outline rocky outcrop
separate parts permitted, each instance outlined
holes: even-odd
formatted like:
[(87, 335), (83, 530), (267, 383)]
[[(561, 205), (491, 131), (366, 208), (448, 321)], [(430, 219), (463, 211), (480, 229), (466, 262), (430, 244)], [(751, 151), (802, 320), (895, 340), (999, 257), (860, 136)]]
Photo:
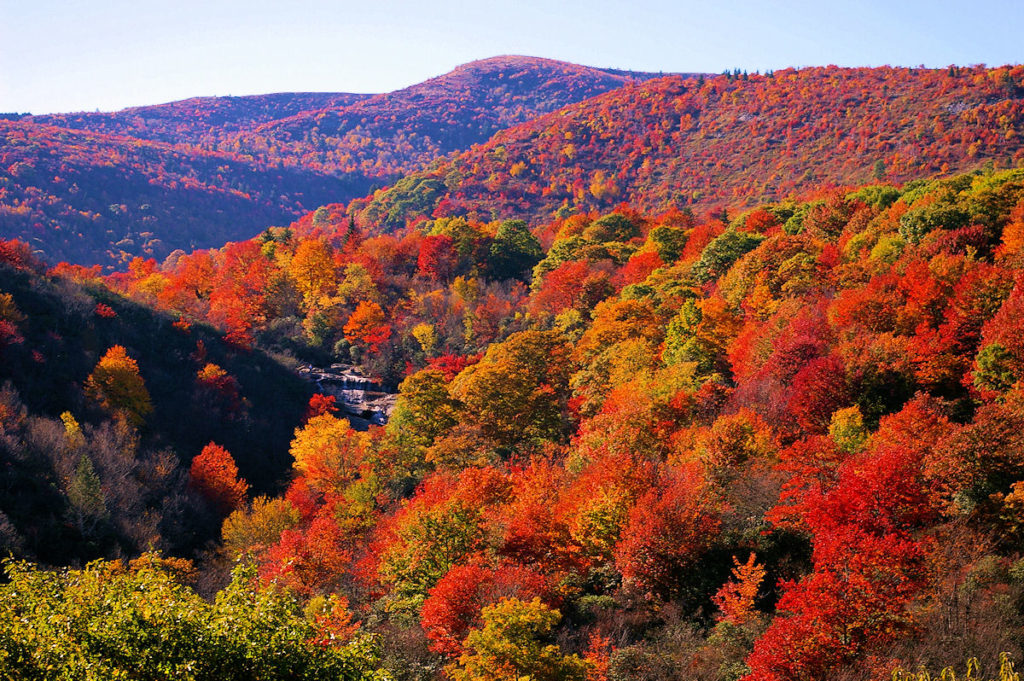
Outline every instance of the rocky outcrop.
[(340, 409), (356, 429), (364, 430), (371, 425), (384, 425), (390, 416), (397, 399), (397, 394), (387, 392), (379, 382), (363, 375), (357, 367), (351, 365), (337, 363), (325, 368), (304, 365), (299, 367), (299, 374), (314, 383), (322, 394), (334, 396)]

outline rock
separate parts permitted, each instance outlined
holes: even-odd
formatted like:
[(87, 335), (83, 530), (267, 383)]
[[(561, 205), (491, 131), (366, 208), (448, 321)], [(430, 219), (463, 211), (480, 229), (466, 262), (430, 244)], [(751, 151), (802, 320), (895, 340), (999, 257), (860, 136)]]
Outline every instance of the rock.
[(354, 427), (364, 431), (370, 425), (385, 425), (395, 405), (398, 394), (387, 392), (379, 382), (363, 375), (356, 366), (338, 363), (326, 368), (304, 365), (299, 368), (299, 374), (317, 385), (318, 389), (322, 394), (334, 396), (341, 411), (347, 416)]

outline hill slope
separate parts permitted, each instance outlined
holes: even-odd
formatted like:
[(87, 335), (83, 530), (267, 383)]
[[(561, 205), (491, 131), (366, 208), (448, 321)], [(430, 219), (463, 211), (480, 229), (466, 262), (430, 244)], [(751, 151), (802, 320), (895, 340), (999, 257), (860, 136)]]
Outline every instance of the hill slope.
[(107, 114), (73, 114), (0, 121), (0, 236), (24, 239), (52, 260), (119, 265), (136, 256), (163, 258), (176, 249), (204, 248), (251, 237), (269, 225), (284, 224), (319, 205), (366, 196), (375, 186), (421, 168), (437, 158), (484, 141), (498, 130), (653, 74), (608, 71), (547, 60), (521, 57), (502, 57), (468, 64), (427, 82), (386, 95), (315, 94), (299, 93), (235, 98), (200, 98)]
[(320, 175), (297, 168), (277, 169), (234, 155), (125, 137), (65, 129), (21, 121), (0, 121), (0, 236), (20, 238), (46, 254), (48, 258), (82, 264), (118, 264), (138, 255), (162, 258), (178, 247), (187, 249), (216, 246), (230, 240), (250, 237), (271, 224), (281, 224), (334, 198), (366, 189), (363, 184)]
[[(307, 383), (260, 351), (243, 351), (207, 326), (174, 324), (176, 318), (115, 295), (96, 280), (78, 281), (57, 273), (46, 274), (15, 242), (0, 241), (0, 490), (0, 550), (59, 564), (123, 552), (134, 554), (149, 547), (187, 553), (215, 536), (218, 522), (186, 488), (188, 463), (213, 439), (233, 454), (243, 477), (261, 494), (276, 489), (289, 464), (286, 448), (311, 392)], [(136, 423), (117, 419), (90, 396), (87, 380), (102, 356), (117, 345), (135, 362), (153, 409)], [(96, 469), (103, 509), (83, 514), (81, 489), (76, 492), (74, 479), (85, 455)], [(82, 431), (75, 436), (65, 416), (70, 413)]]
[(848, 69), (829, 67), (778, 72), (769, 76), (727, 77), (694, 80), (676, 76), (630, 85), (503, 131), (486, 143), (424, 173), (405, 178), (395, 187), (353, 207), (363, 225), (393, 228), (418, 215), (468, 215), (480, 218), (525, 217), (542, 222), (561, 209), (562, 214), (610, 207), (624, 200), (647, 210), (662, 210), (671, 205), (743, 205), (779, 199), (806, 183), (852, 185), (876, 178), (892, 181), (976, 167), (988, 161), (1006, 166), (1020, 160), (1024, 104), (1021, 98), (1024, 68), (927, 70), (890, 68)]
[(471, 62), (441, 76), (395, 92), (377, 95), (348, 106), (309, 111), (239, 134), (235, 140), (221, 147), (330, 173), (357, 172), (373, 178), (390, 178), (416, 170), (438, 157), (484, 142), (499, 130), (531, 120), (537, 116), (633, 82), (653, 79), (657, 74), (605, 70), (551, 60), (517, 56), (506, 56)]
[(333, 93), (277, 93), (273, 94), (235, 97), (198, 97), (162, 104), (128, 108), (120, 111), (105, 113), (86, 112), (30, 116), (23, 119), (31, 122), (102, 133), (133, 136), (142, 139), (172, 143), (186, 143), (213, 146), (242, 130), (307, 111), (346, 106), (372, 96), (367, 94)]

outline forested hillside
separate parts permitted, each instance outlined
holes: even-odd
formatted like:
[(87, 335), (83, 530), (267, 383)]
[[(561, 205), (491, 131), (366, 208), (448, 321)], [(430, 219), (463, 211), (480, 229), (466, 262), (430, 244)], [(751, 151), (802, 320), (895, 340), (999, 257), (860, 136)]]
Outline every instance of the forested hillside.
[(322, 203), (366, 189), (362, 182), (324, 176), (298, 168), (264, 166), (237, 155), (203, 151), (197, 148), (48, 126), (28, 122), (0, 121), (0, 236), (21, 239), (49, 258), (81, 264), (125, 265), (133, 256), (164, 258), (174, 250), (215, 247), (231, 239), (248, 238), (271, 224), (284, 224)]
[(653, 74), (608, 71), (535, 58), (503, 57), (463, 65), (451, 73), (391, 94), (375, 95), (297, 93), (234, 98), (201, 98), (104, 114), (72, 114), (28, 117), (0, 122), (0, 237), (21, 239), (52, 260), (123, 267), (133, 255), (163, 259), (176, 249), (208, 248), (251, 237), (271, 225), (283, 225), (318, 206), (358, 198), (449, 153), (486, 141), (496, 131)]
[(23, 244), (0, 241), (0, 489), (0, 550), (57, 564), (155, 549), (190, 556), (216, 535), (217, 512), (188, 486), (188, 466), (212, 440), (231, 451), (252, 491), (269, 492), (278, 488), (288, 467), (287, 444), (312, 390), (290, 370), (260, 353), (227, 342), (209, 326), (189, 324), (117, 296), (89, 273), (79, 272), (74, 282), (62, 267), (48, 275)]
[[(1015, 680), (1024, 652), (1024, 146), (1024, 67), (811, 69), (661, 78), (502, 56), (389, 95), (297, 95), (195, 100), (111, 114), (0, 121), (0, 232), (24, 238), (0, 241), (0, 554), (0, 677), (18, 679), (338, 679), (489, 681), (777, 681), (951, 678), (950, 666), (975, 679)], [(303, 375), (354, 368), (398, 395), (386, 424), (361, 429)], [(379, 180), (394, 185), (350, 201), (345, 193)]]
[(401, 382), (399, 402), (387, 426), (356, 433), (336, 414), (331, 398), (316, 397), (291, 442), (292, 478), (283, 497), (254, 499), (229, 515), (222, 529), (223, 553), (256, 563), (262, 584), (285, 588), (312, 605), (328, 595), (344, 596), (346, 616), (382, 636), (382, 664), (401, 678), (477, 679), (496, 668), (569, 679), (791, 679), (889, 675), (893, 669), (940, 668), (976, 656), (993, 666), (1001, 651), (1021, 657), (1020, 488), (1024, 483), (1021, 321), (1024, 173), (1015, 170), (809, 193), (802, 200), (765, 204), (722, 222), (720, 214), (618, 212), (561, 218), (531, 233), (523, 223), (440, 218), (389, 236), (367, 237), (340, 211), (322, 210), (291, 230), (271, 230), (256, 240), (160, 266), (139, 262), (107, 285), (189, 319), (206, 319), (282, 351), (352, 360)]
[(782, 199), (797, 188), (828, 185), (853, 186), (875, 179), (901, 181), (981, 166), (1014, 167), (1022, 158), (1024, 71), (1021, 67), (926, 69), (889, 68), (859, 69), (826, 67), (780, 71), (766, 75), (733, 74), (696, 79), (674, 76), (630, 85), (499, 133), (486, 144), (398, 182), (390, 189), (354, 203), (351, 211), (361, 226), (391, 229), (415, 218), (463, 215), (479, 220), (522, 218), (536, 222), (587, 210), (608, 210), (623, 201), (653, 212), (684, 205), (732, 207)]
[(420, 169), (435, 159), (486, 141), (497, 131), (532, 120), (540, 115), (632, 83), (655, 78), (658, 74), (605, 70), (551, 60), (516, 56), (506, 56), (471, 62), (441, 76), (396, 92), (378, 95), (348, 106), (307, 112), (247, 131), (222, 144), (220, 148), (331, 173), (356, 173), (388, 182)]
[(87, 112), (26, 116), (23, 120), (40, 124), (177, 144), (191, 144), (212, 150), (221, 142), (240, 132), (257, 126), (305, 112), (335, 107), (344, 107), (373, 96), (369, 94), (329, 93), (277, 93), (277, 94), (230, 97), (199, 97), (163, 104), (135, 107), (109, 113)]

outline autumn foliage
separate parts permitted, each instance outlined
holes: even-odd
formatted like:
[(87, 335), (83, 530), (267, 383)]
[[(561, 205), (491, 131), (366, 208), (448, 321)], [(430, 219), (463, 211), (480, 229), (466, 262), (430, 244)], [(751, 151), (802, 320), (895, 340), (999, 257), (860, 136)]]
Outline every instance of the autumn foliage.
[[(173, 508), (200, 494), (223, 520), (219, 549), (203, 548), (205, 584), (215, 584), (227, 559), (245, 561), (256, 594), (287, 593), (306, 613), (316, 647), (380, 634), (395, 675), (447, 678), (804, 680), (887, 677), (894, 668), (939, 668), (970, 658), (1024, 653), (1024, 273), (1024, 169), (1000, 169), (1020, 161), (1021, 68), (827, 69), (697, 78), (668, 77), (635, 83), (518, 127), (347, 206), (335, 203), (245, 241), (158, 261), (138, 259), (109, 276), (66, 265), (44, 272), (18, 245), (4, 245), (0, 321), (1, 365), (24, 385), (47, 378), (70, 343), (37, 327), (36, 300), (15, 284), (26, 279), (102, 296), (73, 303), (96, 332), (128, 324), (141, 308), (161, 311), (153, 326), (184, 339), (172, 356), (185, 367), (180, 383), (152, 359), (115, 343), (47, 420), (45, 395), (26, 405), (0, 387), (0, 482), (14, 494), (43, 494), (63, 509), (48, 522), (86, 553), (125, 528), (123, 507), (172, 519), (132, 528), (137, 544), (183, 525)], [(291, 439), (265, 459), (240, 459), (254, 498), (226, 449), (212, 443), (192, 460), (187, 491), (157, 433), (139, 449), (146, 427), (169, 418), (149, 404), (143, 377), (222, 427), (247, 429), (277, 418)], [(286, 415), (260, 408), (244, 368), (270, 357), (300, 374), (279, 393), (300, 406)], [(0, 541), (17, 553), (30, 541), (23, 508), (0, 497)], [(270, 124), (265, 134), (295, 154), (305, 116)], [(369, 150), (344, 159), (326, 150), (319, 163), (366, 169)], [(367, 114), (366, 129), (382, 126), (369, 99), (346, 105)], [(36, 469), (48, 469), (47, 485), (24, 486)], [(346, 391), (367, 386), (366, 410)]]
[(225, 516), (239, 507), (245, 499), (249, 488), (244, 479), (239, 478), (239, 471), (231, 454), (221, 446), (211, 442), (193, 459), (189, 471), (189, 485), (209, 502), (220, 514)]

